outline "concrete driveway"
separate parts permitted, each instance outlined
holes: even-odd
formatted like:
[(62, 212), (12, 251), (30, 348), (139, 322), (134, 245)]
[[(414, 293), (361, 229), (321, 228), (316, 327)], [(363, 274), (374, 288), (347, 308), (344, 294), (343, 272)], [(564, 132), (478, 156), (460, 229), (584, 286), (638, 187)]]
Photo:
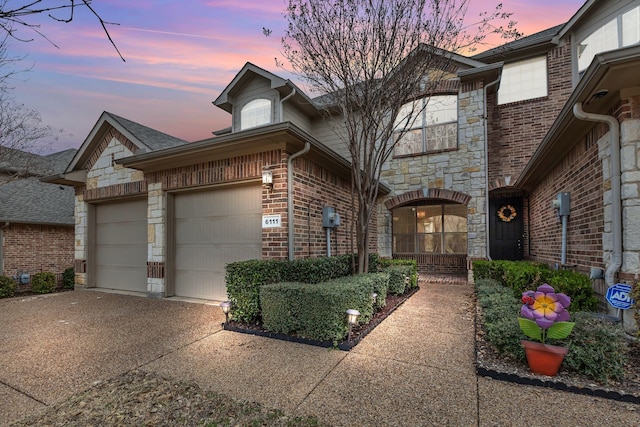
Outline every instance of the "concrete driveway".
[(479, 378), (475, 375), (473, 318), (467, 309), (472, 302), (470, 286), (422, 284), (420, 290), (349, 353), (230, 332), (221, 330), (222, 314), (218, 307), (206, 305), (89, 291), (76, 291), (37, 297), (15, 298), (0, 301), (0, 425), (40, 411), (100, 382), (136, 368), (174, 379), (192, 381), (203, 387), (240, 399), (254, 401), (298, 415), (314, 415), (332, 425), (412, 426), (435, 425), (599, 425), (640, 426), (640, 411), (637, 405)]

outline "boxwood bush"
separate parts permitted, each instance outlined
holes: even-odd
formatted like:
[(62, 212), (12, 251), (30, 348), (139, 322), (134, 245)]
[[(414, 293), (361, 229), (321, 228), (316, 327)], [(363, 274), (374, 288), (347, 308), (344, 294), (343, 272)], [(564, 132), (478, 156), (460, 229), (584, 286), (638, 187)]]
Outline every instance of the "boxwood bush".
[(0, 298), (5, 298), (14, 296), (17, 286), (15, 281), (11, 278), (4, 276), (0, 276)]
[(342, 339), (348, 330), (345, 320), (347, 309), (357, 309), (361, 314), (359, 321), (366, 324), (371, 318), (373, 313), (371, 296), (374, 289), (374, 282), (380, 278), (367, 274), (354, 276), (346, 277), (317, 284), (310, 284), (294, 282), (277, 283), (266, 285), (260, 287), (260, 302), (262, 309), (263, 326), (269, 331), (288, 334), (294, 333), (302, 337), (322, 341), (337, 341)]
[(31, 279), (31, 288), (33, 292), (42, 294), (46, 293), (50, 293), (54, 291), (56, 283), (56, 279), (54, 274), (50, 272), (40, 272), (33, 275)]
[(598, 301), (590, 281), (586, 275), (576, 272), (565, 270), (550, 270), (546, 264), (523, 261), (474, 261), (473, 267), (474, 280), (485, 279), (492, 279), (513, 290), (515, 295), (519, 297), (525, 290), (534, 290), (543, 283), (553, 286), (556, 291), (564, 293), (572, 298), (572, 303), (568, 310), (573, 312), (582, 311), (592, 311), (597, 309)]
[(74, 268), (72, 267), (68, 267), (70, 268), (65, 269), (62, 276), (62, 287), (65, 289), (73, 289), (75, 285), (75, 277)]
[[(565, 358), (563, 366), (570, 370), (584, 374), (594, 379), (605, 382), (611, 379), (620, 379), (624, 372), (627, 344), (621, 326), (602, 320), (591, 312), (573, 312), (571, 320), (576, 322), (573, 332), (563, 341), (549, 340), (549, 344), (563, 345), (569, 347), (569, 352)], [(527, 339), (520, 330), (518, 320), (521, 303), (518, 297), (514, 296), (512, 289), (504, 286), (494, 279), (478, 279), (475, 284), (478, 302), (482, 310), (482, 326), (486, 333), (487, 340), (494, 345), (500, 354), (526, 361), (525, 355), (520, 343), (520, 339)]]

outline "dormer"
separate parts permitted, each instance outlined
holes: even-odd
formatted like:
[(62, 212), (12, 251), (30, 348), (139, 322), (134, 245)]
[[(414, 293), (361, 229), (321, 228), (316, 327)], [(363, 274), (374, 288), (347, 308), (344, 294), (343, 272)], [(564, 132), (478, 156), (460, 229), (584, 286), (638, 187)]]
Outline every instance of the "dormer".
[(226, 111), (232, 115), (231, 133), (235, 133), (276, 123), (291, 121), (304, 130), (309, 130), (312, 118), (318, 114), (311, 101), (304, 93), (291, 82), (250, 63), (246, 64), (213, 103), (218, 107)]

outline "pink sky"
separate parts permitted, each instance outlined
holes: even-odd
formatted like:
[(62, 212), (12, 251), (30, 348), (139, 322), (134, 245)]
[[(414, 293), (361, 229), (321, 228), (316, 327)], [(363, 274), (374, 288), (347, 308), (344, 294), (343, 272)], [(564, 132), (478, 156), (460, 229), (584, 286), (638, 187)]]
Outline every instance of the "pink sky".
[[(12, 51), (18, 56), (28, 55), (25, 64), (34, 64), (34, 69), (14, 82), (16, 98), (30, 108), (39, 111), (45, 123), (65, 131), (60, 138), (43, 148), (43, 152), (52, 152), (80, 146), (101, 114), (105, 110), (186, 140), (193, 141), (210, 137), (213, 131), (230, 125), (230, 115), (212, 105), (213, 101), (247, 61), (300, 83), (284, 71), (276, 67), (274, 58), (281, 58), (279, 40), (285, 26), (283, 15), (285, 0), (202, 0), (95, 0), (92, 4), (105, 20), (121, 24), (108, 27), (112, 37), (126, 60), (122, 61), (109, 43), (96, 20), (87, 13), (78, 13), (71, 24), (63, 24), (40, 18), (41, 29), (59, 48), (33, 34), (22, 31), (22, 37), (35, 39), (30, 43), (13, 42)], [(505, 11), (513, 12), (513, 19), (518, 21), (518, 30), (528, 35), (567, 21), (583, 4), (585, 0), (503, 0)], [(471, 0), (468, 19), (475, 17), (479, 12), (492, 10), (499, 1)], [(262, 27), (272, 28), (274, 34), (270, 39), (263, 36)]]

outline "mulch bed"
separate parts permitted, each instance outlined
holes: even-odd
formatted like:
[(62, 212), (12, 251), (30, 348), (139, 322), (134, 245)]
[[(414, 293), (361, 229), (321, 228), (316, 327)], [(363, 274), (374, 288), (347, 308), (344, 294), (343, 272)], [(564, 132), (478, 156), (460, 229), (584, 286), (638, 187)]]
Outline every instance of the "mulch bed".
[(264, 329), (261, 323), (249, 324), (232, 320), (222, 326), (224, 330), (255, 335), (292, 342), (296, 342), (311, 345), (327, 348), (335, 347), (344, 351), (349, 351), (359, 343), (362, 339), (412, 295), (419, 290), (419, 286), (402, 295), (388, 295), (386, 299), (386, 305), (373, 315), (371, 321), (367, 324), (352, 327), (351, 341), (344, 339), (336, 343), (332, 341), (318, 341), (292, 334), (292, 335), (271, 332)]

